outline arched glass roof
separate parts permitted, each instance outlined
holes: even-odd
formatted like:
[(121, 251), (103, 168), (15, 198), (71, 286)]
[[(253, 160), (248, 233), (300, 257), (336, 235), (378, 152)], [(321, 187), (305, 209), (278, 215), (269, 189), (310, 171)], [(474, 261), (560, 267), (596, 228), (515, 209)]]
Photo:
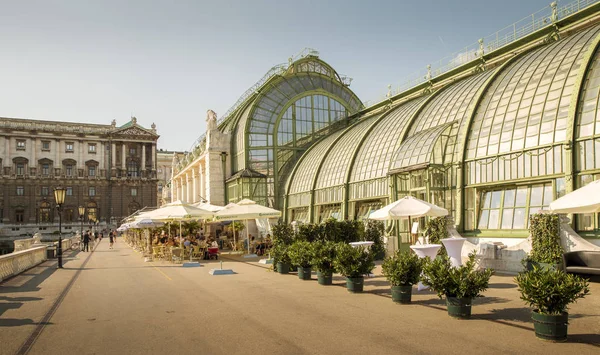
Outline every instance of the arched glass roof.
[(316, 189), (340, 185), (345, 183), (345, 178), (348, 166), (354, 154), (355, 150), (367, 128), (373, 123), (378, 116), (373, 116), (364, 119), (349, 129), (345, 133), (335, 144), (324, 159), (323, 164), (316, 181)]
[(390, 171), (426, 163), (435, 163), (442, 164), (443, 160), (445, 144), (441, 144), (439, 151), (436, 151), (436, 144), (443, 134), (448, 134), (448, 128), (456, 122), (450, 122), (421, 131), (409, 137), (400, 147), (393, 160)]
[(310, 191), (315, 178), (316, 173), (327, 149), (331, 146), (337, 137), (345, 131), (341, 130), (328, 136), (319, 142), (316, 143), (310, 150), (306, 152), (306, 156), (302, 159), (297, 167), (289, 188), (289, 194), (291, 194)]
[(467, 150), (467, 157), (471, 159), (515, 151), (565, 141), (566, 137), (567, 120), (570, 102), (574, 88), (574, 84), (584, 55), (591, 40), (598, 34), (598, 27), (594, 27), (567, 38), (527, 53), (506, 68), (494, 82), (486, 93), (478, 109), (472, 125)]
[(400, 145), (400, 135), (411, 117), (426, 98), (427, 97), (423, 96), (405, 103), (395, 108), (378, 122), (365, 139), (356, 156), (355, 161), (350, 177), (350, 182), (373, 179), (386, 176), (390, 163), (391, 158)]
[(577, 116), (577, 123), (576, 138), (586, 138), (600, 135), (600, 116), (599, 112), (600, 108), (600, 51), (597, 49), (593, 57), (593, 60), (587, 73), (583, 88), (578, 105)]
[(307, 92), (317, 90), (324, 90), (329, 93), (342, 100), (343, 104), (348, 107), (350, 113), (357, 112), (363, 105), (354, 94), (342, 84), (333, 78), (315, 74), (302, 72), (289, 77), (284, 77), (280, 80), (271, 84), (269, 89), (262, 95), (257, 100), (254, 105), (254, 110), (251, 116), (248, 129), (249, 133), (273, 135), (275, 122), (281, 113), (284, 107), (295, 97)]
[(429, 102), (416, 119), (409, 132), (409, 137), (418, 132), (454, 121), (463, 122), (473, 99), (475, 99), (475, 95), (487, 78), (493, 74), (494, 70), (489, 70), (462, 80), (456, 83), (451, 84)]

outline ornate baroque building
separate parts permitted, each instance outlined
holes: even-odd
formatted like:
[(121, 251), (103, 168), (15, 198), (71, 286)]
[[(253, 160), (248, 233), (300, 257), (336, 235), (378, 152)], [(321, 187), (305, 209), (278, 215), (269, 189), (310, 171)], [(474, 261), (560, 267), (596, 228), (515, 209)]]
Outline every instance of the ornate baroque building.
[(83, 206), (87, 209), (84, 218), (87, 224), (91, 218), (103, 224), (113, 224), (144, 206), (157, 206), (156, 144), (158, 137), (154, 123), (149, 130), (137, 124), (136, 118), (132, 117), (130, 121), (118, 128), (114, 119), (111, 125), (89, 124), (8, 118), (0, 118), (0, 219), (2, 226), (2, 235), (10, 235), (55, 230), (58, 219), (54, 200), (53, 189), (58, 186), (66, 187), (66, 199), (63, 209), (63, 224), (68, 229), (78, 229), (79, 222), (78, 207)]

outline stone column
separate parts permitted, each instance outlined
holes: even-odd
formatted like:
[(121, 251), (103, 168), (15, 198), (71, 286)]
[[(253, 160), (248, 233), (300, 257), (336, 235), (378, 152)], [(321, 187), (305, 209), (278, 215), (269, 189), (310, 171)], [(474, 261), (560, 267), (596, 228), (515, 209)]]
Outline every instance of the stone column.
[(112, 163), (110, 168), (113, 169), (117, 168), (116, 167), (116, 143), (113, 142), (111, 145), (111, 155)]
[[(36, 157), (37, 149), (36, 142), (37, 140), (34, 136), (31, 140), (31, 166), (35, 166), (39, 169), (41, 167), (37, 167), (37, 161)], [(36, 173), (39, 174), (39, 170), (37, 170)]]
[[(80, 169), (85, 169), (85, 165), (84, 146), (85, 145), (84, 143), (81, 139), (77, 142), (79, 146), (78, 160), (78, 164)], [(84, 172), (84, 175), (88, 173), (86, 172)]]
[(203, 166), (200, 164), (198, 169), (199, 181), (199, 194), (203, 199), (207, 199), (206, 198), (205, 181), (204, 170)]
[(157, 158), (156, 145), (154, 142), (152, 145), (152, 158), (151, 156), (152, 162), (152, 170), (157, 170)]
[(171, 192), (171, 197), (169, 202), (168, 200), (168, 203), (173, 202), (175, 199), (176, 201), (176, 180), (172, 178), (171, 180), (171, 184), (170, 188)]
[[(141, 169), (144, 173), (145, 174), (146, 167), (146, 144), (144, 143), (142, 143), (142, 158)], [(145, 176), (144, 174), (144, 178)]]
[(6, 136), (4, 137), (5, 143), (5, 152), (3, 158), (3, 165), (7, 167), (13, 166), (12, 165), (12, 158), (10, 150), (10, 136)]
[[(60, 140), (58, 139), (56, 139), (54, 143), (54, 146), (51, 146), (51, 150), (53, 149), (55, 153), (55, 159), (57, 166), (61, 167), (61, 172), (62, 170), (62, 161), (60, 160), (61, 150), (62, 149)], [(77, 176), (77, 172), (73, 173)]]
[(196, 169), (192, 168), (191, 173), (192, 171), (192, 198), (191, 202), (194, 203), (198, 201), (198, 194), (197, 183), (198, 181), (197, 176)]
[(126, 144), (124, 143), (122, 143), (122, 155), (121, 168), (124, 170), (126, 170)]

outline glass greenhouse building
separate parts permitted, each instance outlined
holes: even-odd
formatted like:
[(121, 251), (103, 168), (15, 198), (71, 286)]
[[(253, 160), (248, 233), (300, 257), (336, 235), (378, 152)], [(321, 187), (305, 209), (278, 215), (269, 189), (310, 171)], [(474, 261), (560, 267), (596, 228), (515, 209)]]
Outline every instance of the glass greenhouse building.
[[(554, 7), (550, 16), (532, 24), (528, 31), (490, 43), (481, 42), (470, 58), (443, 70), (429, 71), (421, 82), (368, 107), (349, 89), (349, 81), (311, 51), (286, 64), (275, 67), (218, 122), (218, 130), (229, 136), (224, 183), (224, 202), (234, 202), (247, 198), (283, 210), (286, 221), (319, 222), (331, 217), (339, 219), (359, 219), (367, 217), (370, 212), (404, 196), (411, 195), (451, 210), (458, 231), (465, 236), (492, 238), (527, 237), (528, 216), (548, 206), (551, 201), (600, 177), (600, 5), (588, 0), (588, 6), (568, 12)], [(598, 244), (599, 215), (577, 215), (572, 226), (592, 243)], [(186, 156), (175, 168), (175, 177), (195, 159)], [(198, 140), (199, 151), (206, 150), (206, 138)]]

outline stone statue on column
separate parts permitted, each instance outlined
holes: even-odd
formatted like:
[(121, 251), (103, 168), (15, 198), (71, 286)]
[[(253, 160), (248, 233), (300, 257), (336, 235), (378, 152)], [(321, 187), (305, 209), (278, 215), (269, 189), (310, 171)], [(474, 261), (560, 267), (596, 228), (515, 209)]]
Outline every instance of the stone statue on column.
[(206, 120), (207, 124), (207, 131), (209, 131), (217, 129), (217, 117), (216, 113), (212, 110), (208, 110), (207, 112), (207, 116)]

